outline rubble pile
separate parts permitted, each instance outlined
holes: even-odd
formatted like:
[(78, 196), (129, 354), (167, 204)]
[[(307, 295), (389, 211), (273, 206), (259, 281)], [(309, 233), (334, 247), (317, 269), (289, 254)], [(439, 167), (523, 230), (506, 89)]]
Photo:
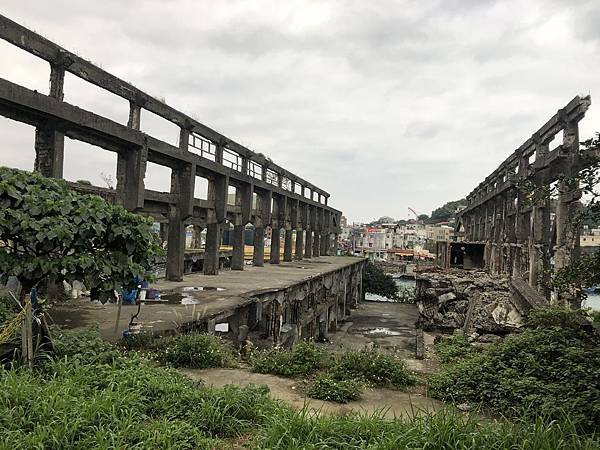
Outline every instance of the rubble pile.
[(508, 278), (491, 277), (488, 273), (481, 271), (469, 271), (457, 269), (437, 270), (433, 268), (419, 273), (416, 280), (416, 303), (420, 314), (419, 323), (424, 329), (433, 330), (453, 331), (461, 328), (466, 334), (486, 340), (485, 335), (504, 335), (513, 331), (524, 325), (524, 318), (514, 306), (509, 288)]

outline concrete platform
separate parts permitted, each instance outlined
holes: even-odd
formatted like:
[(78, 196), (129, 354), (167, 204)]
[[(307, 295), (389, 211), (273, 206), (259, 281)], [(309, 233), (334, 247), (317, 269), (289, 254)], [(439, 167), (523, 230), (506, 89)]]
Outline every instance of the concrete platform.
[[(330, 275), (336, 274), (337, 278), (350, 276), (351, 272), (356, 274), (356, 270), (347, 270), (353, 266), (362, 268), (365, 259), (353, 257), (323, 256), (307, 260), (283, 263), (276, 265), (267, 264), (263, 267), (248, 266), (242, 271), (223, 270), (218, 276), (210, 276), (199, 274), (186, 275), (183, 282), (173, 282), (162, 280), (151, 285), (160, 291), (163, 302), (157, 303), (144, 303), (135, 322), (141, 322), (145, 328), (158, 333), (167, 333), (196, 324), (201, 326), (212, 320), (213, 325), (235, 315), (240, 310), (256, 302), (263, 304), (273, 300), (273, 294), (296, 289), (301, 285), (319, 282)], [(55, 324), (71, 328), (89, 326), (97, 326), (104, 338), (111, 340), (118, 339), (137, 310), (136, 305), (123, 305), (120, 319), (115, 331), (118, 305), (93, 303), (85, 298), (55, 305), (48, 311)]]

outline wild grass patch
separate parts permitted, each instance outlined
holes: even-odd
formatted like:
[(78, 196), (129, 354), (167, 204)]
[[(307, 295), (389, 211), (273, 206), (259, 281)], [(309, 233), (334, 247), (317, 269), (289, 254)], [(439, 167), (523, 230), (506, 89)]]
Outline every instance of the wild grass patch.
[(318, 348), (312, 343), (300, 342), (291, 351), (280, 349), (273, 349), (257, 353), (253, 356), (252, 363), (252, 370), (258, 373), (271, 374), (289, 377), (305, 376), (327, 367), (327, 357), (324, 351)]
[(311, 398), (340, 403), (347, 403), (350, 401), (357, 400), (361, 397), (362, 387), (361, 383), (354, 380), (342, 380), (336, 379), (327, 374), (323, 374), (316, 377), (310, 384), (307, 393)]

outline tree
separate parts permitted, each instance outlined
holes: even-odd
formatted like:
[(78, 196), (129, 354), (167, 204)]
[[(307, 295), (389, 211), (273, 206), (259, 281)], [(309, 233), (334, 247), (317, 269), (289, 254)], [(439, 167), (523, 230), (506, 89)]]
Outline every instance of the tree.
[(449, 221), (456, 217), (456, 211), (465, 207), (466, 207), (466, 199), (461, 199), (454, 201), (448, 202), (442, 206), (434, 210), (431, 215), (429, 221), (433, 223), (441, 222), (445, 221)]
[(132, 287), (134, 277), (151, 278), (151, 267), (161, 250), (150, 219), (130, 213), (120, 206), (109, 204), (98, 196), (79, 194), (69, 189), (65, 181), (47, 178), (35, 173), (0, 167), (0, 266), (1, 280), (5, 282), (9, 276), (15, 276), (22, 285), (22, 297), (34, 287), (50, 279), (56, 282), (81, 280), (90, 289), (92, 297), (104, 301), (113, 297), (113, 290), (123, 286)]
[(418, 215), (418, 220), (421, 221), (427, 221), (429, 218), (430, 217), (426, 214), (422, 214)]
[(393, 299), (397, 298), (398, 292), (398, 288), (394, 280), (391, 276), (384, 273), (384, 271), (369, 261), (367, 264), (363, 273), (363, 291)]

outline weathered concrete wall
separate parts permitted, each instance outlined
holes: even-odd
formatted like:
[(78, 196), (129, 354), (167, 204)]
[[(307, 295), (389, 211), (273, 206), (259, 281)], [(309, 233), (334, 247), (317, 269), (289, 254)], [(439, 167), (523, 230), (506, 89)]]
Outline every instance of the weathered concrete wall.
[(336, 331), (339, 322), (345, 321), (352, 311), (364, 298), (362, 287), (362, 278), (365, 261), (360, 259), (354, 264), (284, 288), (254, 295), (250, 303), (226, 316), (214, 317), (206, 322), (228, 323), (228, 337), (239, 343), (248, 336), (252, 342), (268, 346), (272, 345), (290, 347), (299, 340), (325, 340), (330, 332)]
[[(287, 260), (292, 260), (291, 232), (306, 232), (306, 244), (300, 239), (296, 240), (296, 259), (335, 253), (341, 212), (328, 205), (329, 193), (281, 167), (260, 153), (256, 153), (67, 50), (5, 17), (0, 15), (0, 37), (9, 43), (49, 63), (50, 90), (48, 96), (0, 78), (0, 115), (36, 127), (35, 146), (36, 156), (34, 169), (49, 177), (62, 178), (63, 174), (65, 136), (117, 154), (116, 189), (104, 189), (71, 182), (72, 189), (97, 194), (134, 212), (153, 217), (157, 222), (166, 223), (167, 257), (166, 277), (170, 280), (181, 281), (186, 268), (185, 257), (185, 227), (191, 225), (207, 231), (203, 270), (206, 275), (217, 275), (220, 267), (219, 249), (223, 227), (233, 225), (238, 235), (248, 222), (255, 226), (255, 264), (263, 265), (264, 229), (270, 226), (275, 236), (285, 233), (285, 253)], [(66, 71), (129, 102), (130, 108), (127, 123), (119, 123), (63, 101), (64, 81)], [(144, 133), (140, 129), (144, 109), (180, 127), (179, 144), (175, 146)], [(146, 189), (144, 181), (148, 162), (169, 168), (171, 185), (169, 192), (158, 192)], [(234, 239), (232, 269), (243, 270), (243, 240)], [(194, 193), (197, 176), (208, 181), (208, 199), (196, 199)], [(272, 239), (271, 264), (279, 264), (279, 239)], [(229, 205), (227, 201), (230, 186), (235, 189), (235, 205)]]
[[(586, 154), (580, 150), (578, 123), (584, 116), (592, 101), (588, 97), (576, 97), (555, 114), (467, 196), (467, 207), (459, 213), (458, 230), (464, 237), (466, 242), (485, 244), (484, 260), (486, 271), (509, 277), (526, 279), (528, 284), (550, 300), (550, 291), (542, 276), (553, 266), (557, 269), (563, 268), (579, 256), (579, 230), (571, 227), (580, 205), (581, 190), (577, 182), (565, 182), (590, 165), (596, 155)], [(554, 182), (558, 183), (557, 198), (553, 201), (543, 196), (532, 205), (523, 186), (531, 185), (540, 194)], [(562, 133), (562, 143), (552, 150), (549, 144)], [(573, 295), (565, 295), (565, 300), (576, 306), (577, 300)], [(443, 263), (448, 267), (449, 259), (444, 257)]]

